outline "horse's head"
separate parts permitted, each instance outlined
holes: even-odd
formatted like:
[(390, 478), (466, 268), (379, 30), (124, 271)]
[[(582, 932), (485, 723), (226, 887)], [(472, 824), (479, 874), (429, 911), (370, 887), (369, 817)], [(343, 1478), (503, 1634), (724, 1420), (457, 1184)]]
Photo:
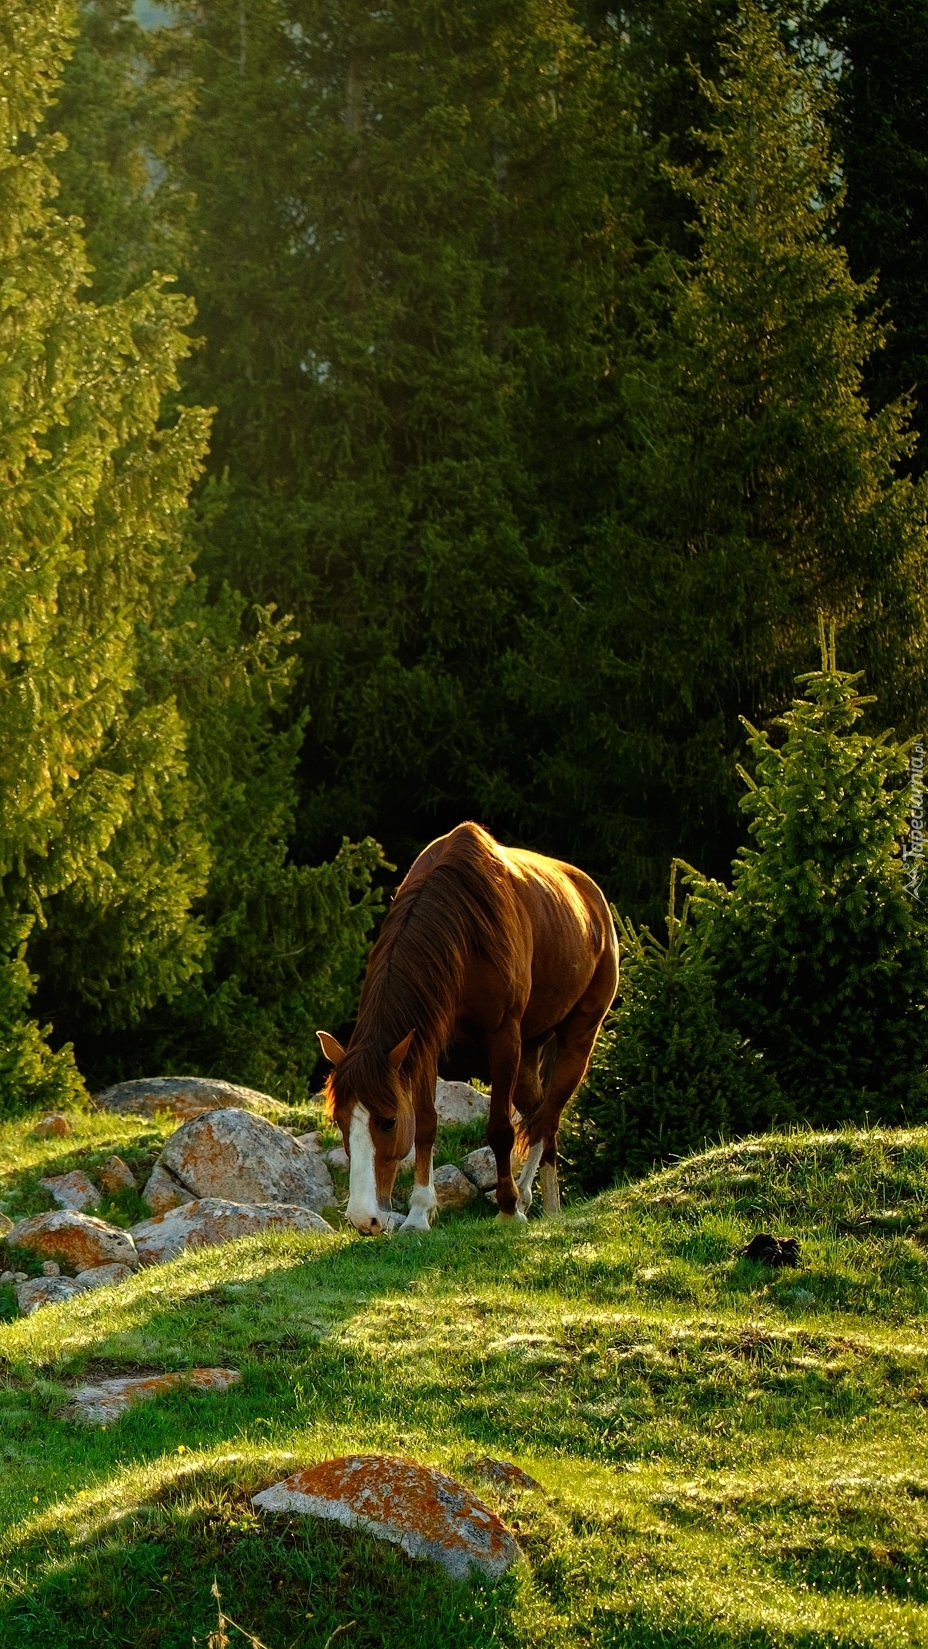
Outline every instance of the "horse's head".
[(375, 1236), (387, 1228), (393, 1185), (399, 1165), (414, 1142), (415, 1120), (413, 1100), (400, 1072), (413, 1039), (413, 1031), (390, 1050), (367, 1044), (346, 1050), (327, 1032), (317, 1032), (323, 1051), (334, 1067), (326, 1086), (331, 1113), (340, 1128), (349, 1160), (349, 1197), (345, 1215), (359, 1232)]

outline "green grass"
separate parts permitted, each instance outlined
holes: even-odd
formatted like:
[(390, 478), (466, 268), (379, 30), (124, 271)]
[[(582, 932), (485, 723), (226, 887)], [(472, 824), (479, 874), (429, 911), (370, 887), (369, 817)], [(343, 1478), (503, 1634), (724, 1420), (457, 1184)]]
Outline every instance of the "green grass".
[[(536, 1649), (588, 1645), (720, 1649), (928, 1644), (928, 1130), (772, 1137), (717, 1149), (521, 1232), (496, 1225), (486, 1204), (422, 1237), (328, 1239), (280, 1234), (194, 1254), (108, 1289), (0, 1326), (0, 1644), (188, 1649), (216, 1628), (215, 1575), (228, 1613), (272, 1649), (323, 1649), (338, 1627), (337, 1649)], [(449, 1583), (440, 1572), (358, 1535), (284, 1516), (256, 1517), (249, 1496), (300, 1465), (347, 1451), (405, 1452), (467, 1481), (515, 1527), (526, 1558), (497, 1586)], [(75, 1140), (26, 1141), (22, 1126), (0, 1129), (5, 1208), (13, 1214), (43, 1205), (38, 1178), (118, 1151), (130, 1162), (153, 1156), (164, 1130), (146, 1122), (86, 1117)], [(224, 1396), (177, 1394), (136, 1410), (103, 1432), (60, 1418), (69, 1386), (83, 1377), (205, 1364), (239, 1367), (243, 1384)], [(760, 1229), (802, 1239), (802, 1269), (776, 1272), (738, 1259), (738, 1249)], [(517, 1461), (544, 1485), (542, 1493), (502, 1494), (473, 1476), (468, 1458), (486, 1453)]]

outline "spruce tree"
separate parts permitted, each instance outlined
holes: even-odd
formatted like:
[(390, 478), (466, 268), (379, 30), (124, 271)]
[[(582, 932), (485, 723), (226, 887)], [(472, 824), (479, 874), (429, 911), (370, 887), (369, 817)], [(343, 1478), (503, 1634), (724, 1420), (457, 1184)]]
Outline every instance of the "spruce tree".
[[(559, 808), (565, 845), (592, 843), (591, 863), (633, 909), (659, 883), (660, 867), (675, 851), (721, 872), (737, 841), (732, 768), (741, 751), (740, 710), (761, 725), (785, 705), (821, 608), (844, 622), (847, 655), (866, 670), (888, 713), (914, 728), (925, 709), (926, 492), (894, 473), (911, 441), (898, 403), (870, 414), (861, 388), (864, 364), (882, 336), (834, 238), (833, 161), (820, 75), (787, 50), (766, 14), (750, 5), (724, 47), (724, 74), (704, 91), (716, 118), (703, 140), (715, 159), (708, 169), (677, 168), (672, 181), (692, 200), (700, 255), (667, 283), (668, 324), (657, 333), (651, 362), (625, 376), (623, 390), (632, 432), (621, 474), (623, 505), (603, 520), (581, 563), (567, 564), (521, 686), (540, 750), (535, 791), (539, 818)], [(575, 688), (572, 714), (563, 709), (569, 681)], [(564, 732), (549, 739), (559, 707)]]
[(869, 361), (867, 388), (877, 406), (914, 392), (918, 445), (908, 462), (919, 475), (928, 468), (928, 73), (928, 11), (923, 0), (827, 0), (813, 20), (839, 55), (835, 131), (841, 155), (844, 192), (838, 223), (853, 273), (858, 280), (878, 279), (874, 296), (890, 326), (883, 349)]
[(57, 215), (51, 161), (61, 141), (41, 135), (41, 119), (56, 88), (72, 31), (73, 8), (61, 0), (10, 0), (0, 20), (0, 293), (0, 456), (3, 559), (0, 568), (0, 760), (6, 779), (0, 803), (0, 927), (4, 964), (5, 1105), (22, 1103), (64, 1080), (66, 1057), (51, 1058), (23, 1018), (30, 986), (28, 941), (54, 919), (55, 901), (73, 897), (89, 912), (112, 914), (107, 952), (92, 959), (99, 988), (120, 993), (128, 1012), (178, 988), (194, 969), (204, 940), (189, 906), (206, 884), (208, 849), (190, 809), (182, 722), (174, 700), (149, 701), (139, 689), (140, 637), (168, 614), (189, 576), (179, 530), (187, 492), (202, 463), (207, 416), (194, 407), (159, 428), (162, 399), (176, 388), (191, 306), (154, 280), (113, 306), (81, 302), (87, 262), (76, 224)]

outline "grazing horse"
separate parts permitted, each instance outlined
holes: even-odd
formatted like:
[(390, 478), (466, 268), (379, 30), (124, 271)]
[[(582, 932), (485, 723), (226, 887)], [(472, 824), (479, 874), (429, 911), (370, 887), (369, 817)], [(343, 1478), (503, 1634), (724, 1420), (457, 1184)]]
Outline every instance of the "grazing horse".
[[(394, 1222), (388, 1210), (398, 1165), (415, 1143), (415, 1183), (403, 1229), (427, 1231), (436, 1203), (431, 1164), (437, 1127), (435, 1087), (440, 1051), (454, 1040), (484, 1047), (489, 1055), (491, 1090), (487, 1137), (496, 1157), (499, 1218), (525, 1220), (539, 1166), (544, 1212), (559, 1209), (555, 1146), (561, 1113), (583, 1077), (600, 1025), (616, 994), (619, 949), (608, 904), (598, 886), (579, 869), (528, 851), (506, 849), (475, 823), (463, 823), (427, 847), (414, 863), (395, 896), (368, 961), (355, 1029), (346, 1050), (327, 1032), (316, 1033), (334, 1068), (326, 1084), (331, 1113), (341, 1129), (351, 1166), (347, 1218), (361, 1233), (375, 1235)], [(520, 1142), (526, 1154), (517, 1186), (512, 1176), (513, 1106), (520, 1117)]]

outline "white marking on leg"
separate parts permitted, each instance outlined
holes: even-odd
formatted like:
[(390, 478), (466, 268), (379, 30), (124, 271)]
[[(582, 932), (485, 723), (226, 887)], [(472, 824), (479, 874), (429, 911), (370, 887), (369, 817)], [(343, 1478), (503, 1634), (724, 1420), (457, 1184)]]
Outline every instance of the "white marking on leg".
[(408, 1214), (400, 1229), (407, 1230), (429, 1231), (431, 1215), (437, 1206), (437, 1199), (433, 1183), (432, 1153), (430, 1151), (428, 1162), (428, 1177), (426, 1182), (420, 1183), (417, 1179), (410, 1197)]
[(535, 1178), (544, 1149), (544, 1141), (539, 1141), (530, 1148), (516, 1185), (519, 1206), (526, 1215), (531, 1205)]
[(547, 1215), (559, 1214), (561, 1208), (556, 1165), (552, 1164), (542, 1164), (540, 1171), (540, 1184), (543, 1212)]
[(347, 1219), (363, 1234), (378, 1234), (387, 1222), (378, 1204), (375, 1168), (375, 1150), (370, 1130), (370, 1115), (365, 1107), (355, 1101), (349, 1129), (349, 1196), (346, 1212)]

